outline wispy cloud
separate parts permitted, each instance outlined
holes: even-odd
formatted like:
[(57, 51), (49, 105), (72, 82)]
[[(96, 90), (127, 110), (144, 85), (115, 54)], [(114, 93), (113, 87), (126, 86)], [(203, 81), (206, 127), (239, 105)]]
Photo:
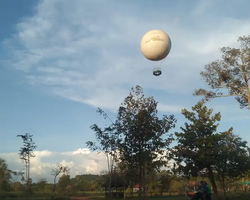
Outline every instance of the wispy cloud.
[[(218, 48), (223, 46), (234, 45), (238, 36), (246, 34), (250, 26), (249, 20), (245, 20), (223, 17), (217, 22), (208, 16), (203, 25), (198, 18), (196, 24), (192, 21), (196, 15), (203, 15), (206, 9), (216, 5), (200, 4), (188, 13), (168, 10), (164, 13), (158, 12), (152, 12), (152, 18), (145, 19), (145, 9), (138, 10), (138, 4), (110, 1), (107, 7), (105, 1), (58, 1), (43, 0), (37, 7), (33, 16), (24, 18), (16, 27), (17, 33), (11, 38), (5, 40), (3, 44), (8, 51), (10, 56), (8, 62), (14, 69), (25, 71), (28, 82), (32, 84), (45, 86), (53, 94), (75, 101), (81, 102), (95, 107), (99, 106), (105, 109), (116, 110), (132, 86), (139, 84), (145, 89), (164, 90), (173, 91), (177, 94), (186, 93), (193, 90), (200, 82), (199, 72), (206, 63), (218, 57)], [(158, 64), (147, 61), (140, 53), (140, 39), (145, 32), (153, 28), (162, 29), (169, 33), (174, 46), (168, 58)], [(180, 107), (172, 101), (167, 105), (159, 104), (159, 110), (167, 110), (172, 112), (179, 111)], [(151, 71), (153, 67), (162, 67), (164, 76), (154, 78)], [(190, 17), (190, 28), (186, 24), (185, 17)]]

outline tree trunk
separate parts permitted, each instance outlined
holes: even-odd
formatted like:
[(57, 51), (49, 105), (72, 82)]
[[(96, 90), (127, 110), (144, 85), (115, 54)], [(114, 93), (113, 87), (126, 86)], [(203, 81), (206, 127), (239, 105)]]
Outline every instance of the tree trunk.
[(222, 174), (222, 182), (223, 192), (224, 200), (226, 200), (226, 193), (225, 180), (224, 174)]
[(218, 193), (217, 186), (216, 185), (214, 176), (211, 166), (209, 166), (208, 168), (207, 166), (209, 179), (212, 185), (214, 196), (216, 200), (220, 197), (218, 197)]
[(26, 173), (25, 171), (26, 175), (25, 173), (26, 181), (26, 190), (28, 190), (28, 162), (29, 161), (25, 160), (25, 167)]
[(112, 179), (112, 175), (110, 170), (109, 176), (110, 174), (109, 182), (108, 191), (109, 189), (108, 195), (108, 199), (111, 198), (111, 189)]
[(247, 99), (249, 108), (250, 110), (250, 92), (248, 88), (247, 93)]
[(29, 190), (29, 161), (27, 156), (26, 161), (26, 193), (28, 196)]
[(246, 87), (247, 99), (249, 108), (250, 110), (250, 88), (249, 87), (247, 74), (246, 70), (245, 65), (242, 66), (243, 76), (245, 81)]
[(139, 169), (139, 200), (142, 200), (142, 167), (140, 164)]
[(123, 196), (124, 194), (123, 198), (126, 199), (126, 191), (125, 182), (123, 182)]
[(108, 153), (107, 155), (106, 153), (108, 167), (109, 175), (109, 179), (108, 194), (108, 199), (112, 198), (111, 197), (111, 191), (112, 177), (112, 165), (111, 160)]
[(226, 191), (224, 185), (223, 187), (223, 196), (224, 200), (226, 200)]
[(54, 178), (54, 182), (53, 186), (50, 197), (50, 200), (52, 200), (54, 191), (55, 191), (56, 179), (56, 175)]
[(28, 153), (28, 186), (29, 194), (31, 192), (30, 189), (30, 156)]
[(142, 184), (143, 188), (143, 200), (146, 200), (146, 180), (145, 171), (145, 167), (143, 164), (143, 177), (142, 175), (143, 182)]

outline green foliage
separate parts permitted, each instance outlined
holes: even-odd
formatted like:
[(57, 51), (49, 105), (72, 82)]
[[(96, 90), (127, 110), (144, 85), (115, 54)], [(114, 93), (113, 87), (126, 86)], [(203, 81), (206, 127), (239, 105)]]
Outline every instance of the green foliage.
[(77, 176), (73, 178), (70, 180), (71, 184), (72, 185), (74, 190), (77, 191), (81, 191), (83, 192), (89, 190), (89, 185), (88, 181), (81, 176), (82, 175), (77, 175)]
[(185, 127), (181, 127), (182, 132), (176, 133), (175, 134), (177, 138), (178, 145), (173, 148), (173, 155), (179, 166), (179, 170), (186, 176), (208, 175), (216, 195), (217, 193), (217, 189), (215, 181), (215, 175), (223, 186), (224, 191), (226, 184), (226, 178), (233, 180), (237, 179), (249, 170), (249, 166), (250, 160), (248, 151), (247, 142), (244, 141), (239, 137), (233, 134), (233, 127), (222, 133), (218, 133), (217, 130), (221, 116), (219, 112), (212, 116), (212, 110), (206, 107), (203, 102), (198, 102), (192, 109), (192, 111), (182, 110), (182, 113), (190, 123), (185, 123)]
[(24, 190), (26, 188), (23, 186), (24, 185), (19, 182), (13, 182), (12, 184), (11, 182), (11, 187), (12, 191), (16, 193)]
[(70, 170), (67, 166), (64, 166), (60, 164), (57, 165), (57, 166), (53, 168), (51, 174), (54, 178), (54, 183), (52, 188), (51, 189), (50, 200), (54, 198), (53, 197), (56, 187), (56, 179), (58, 175), (62, 173), (65, 174)]
[(109, 189), (109, 197), (111, 197), (111, 193), (112, 177), (115, 159), (117, 158), (117, 148), (119, 141), (119, 137), (117, 137), (116, 131), (116, 127), (112, 121), (104, 111), (99, 108), (98, 108), (97, 112), (104, 116), (104, 119), (109, 118), (112, 123), (110, 126), (106, 127), (102, 130), (97, 124), (93, 124), (90, 128), (95, 132), (96, 139), (99, 144), (99, 147), (95, 142), (91, 141), (86, 142), (86, 144), (91, 150), (95, 151), (102, 152), (106, 155), (107, 159), (108, 170), (109, 176), (108, 191)]
[(198, 176), (201, 171), (205, 168), (214, 164), (215, 160), (214, 156), (216, 153), (213, 148), (217, 145), (218, 139), (221, 135), (216, 133), (219, 124), (216, 122), (220, 121), (221, 116), (220, 113), (217, 113), (213, 116), (211, 116), (213, 110), (206, 107), (202, 102), (199, 102), (193, 107), (191, 112), (185, 109), (182, 110), (182, 113), (185, 117), (190, 123), (185, 122), (185, 127), (181, 127), (182, 132), (176, 132), (175, 134), (178, 145), (173, 148), (174, 159), (178, 162), (179, 168), (185, 175), (190, 176)]
[(51, 193), (51, 192), (53, 188), (53, 184), (46, 184), (44, 188), (44, 193), (47, 194)]
[(71, 181), (70, 180), (70, 175), (64, 174), (59, 178), (58, 183), (58, 190), (63, 191), (67, 190), (67, 186), (69, 186)]
[(217, 154), (215, 156), (216, 161), (214, 165), (213, 166), (219, 182), (221, 184), (225, 194), (226, 196), (226, 189), (230, 183), (231, 183), (243, 177), (249, 171), (250, 167), (250, 159), (248, 151), (249, 149), (246, 141), (242, 141), (242, 139), (238, 136), (237, 136), (232, 133), (232, 129), (229, 130), (231, 131), (222, 133), (216, 149)]
[[(205, 100), (210, 100), (219, 97), (235, 96), (241, 108), (246, 108), (250, 109), (250, 89), (249, 85), (250, 75), (250, 35), (246, 37), (239, 37), (238, 41), (240, 42), (240, 48), (236, 49), (236, 48), (225, 47), (221, 48), (222, 58), (221, 60), (217, 60), (210, 63), (205, 66), (205, 70), (201, 72), (201, 75), (204, 80), (212, 90), (210, 91), (202, 89), (195, 90), (195, 95), (201, 95), (205, 97), (204, 101)], [(225, 89), (229, 92), (225, 95), (221, 90)]]
[(45, 187), (47, 183), (46, 179), (42, 178), (38, 180), (36, 184), (35, 182), (32, 186), (32, 188), (33, 190), (38, 192), (38, 191), (42, 193), (45, 193)]
[[(128, 97), (127, 96), (119, 108), (118, 114), (115, 123), (109, 118), (112, 123), (111, 125), (102, 129), (96, 123), (90, 127), (94, 131), (99, 147), (96, 143), (91, 141), (87, 142), (87, 146), (93, 150), (101, 151), (106, 153), (108, 162), (109, 173), (112, 174), (113, 164), (114, 160), (121, 163), (120, 170), (122, 173), (124, 182), (126, 182), (127, 177), (131, 176), (131, 169), (134, 173), (133, 177), (137, 174), (139, 178), (140, 185), (145, 184), (146, 179), (146, 175), (155, 169), (164, 165), (166, 161), (164, 154), (172, 140), (172, 134), (167, 134), (169, 130), (175, 126), (176, 120), (173, 115), (168, 116), (164, 115), (162, 119), (158, 118), (157, 103), (153, 97), (146, 98), (141, 87), (137, 85), (134, 89), (133, 87)], [(101, 109), (97, 111), (108, 119), (108, 115), (104, 113)], [(112, 159), (109, 163), (109, 155)], [(111, 175), (110, 177), (110, 185), (111, 183)]]
[(24, 134), (26, 135), (17, 135), (17, 137), (21, 137), (23, 141), (23, 147), (20, 148), (20, 150), (19, 155), (22, 162), (25, 163), (25, 170), (26, 180), (25, 180), (27, 184), (27, 190), (29, 190), (30, 184), (30, 159), (33, 157), (35, 157), (34, 152), (33, 152), (37, 147), (34, 142), (32, 137), (34, 136), (28, 133)]
[(32, 137), (34, 136), (28, 133), (24, 134), (26, 135), (17, 135), (17, 137), (21, 137), (23, 141), (23, 147), (20, 148), (20, 154), (19, 152), (20, 158), (23, 162), (27, 162), (30, 157), (35, 157), (33, 150), (37, 148), (37, 147), (34, 142)]
[(131, 92), (128, 97), (127, 96), (119, 109), (116, 124), (117, 128), (117, 132), (120, 136), (119, 148), (120, 154), (120, 160), (136, 167), (142, 166), (143, 165), (148, 167), (148, 170), (152, 170), (159, 165), (163, 161), (161, 156), (168, 147), (172, 139), (171, 134), (167, 135), (168, 131), (175, 126), (176, 121), (173, 115), (168, 116), (164, 115), (162, 119), (159, 119), (157, 115), (157, 103), (152, 96), (147, 98), (144, 96), (142, 88), (138, 86), (136, 88), (132, 88)]
[(10, 186), (9, 183), (10, 185), (11, 174), (11, 170), (8, 169), (8, 166), (5, 160), (1, 158), (0, 159), (0, 191), (6, 191), (10, 190)]
[(141, 189), (144, 188), (144, 195), (146, 184), (145, 180), (147, 174), (165, 164), (164, 154), (169, 145), (172, 140), (172, 134), (167, 135), (170, 129), (175, 126), (176, 120), (173, 115), (167, 116), (165, 114), (161, 120), (157, 115), (157, 103), (153, 97), (145, 97), (142, 89), (139, 85), (132, 89), (128, 97), (127, 96), (119, 108), (116, 124), (116, 130), (120, 140), (118, 144), (119, 154), (119, 159), (121, 163), (126, 163), (126, 165), (138, 170), (140, 188), (139, 189), (139, 198), (141, 198)]
[(83, 193), (87, 191), (97, 191), (100, 187), (101, 185), (104, 181), (104, 177), (100, 177), (99, 175), (87, 174), (83, 174), (85, 175), (78, 175), (75, 177), (71, 179), (71, 186), (72, 186), (74, 191), (78, 191), (82, 193)]
[(0, 159), (0, 191), (11, 191), (12, 189), (12, 182), (15, 182), (15, 178), (18, 177), (24, 173), (20, 172), (16, 172), (9, 169), (7, 164), (5, 160), (1, 158)]
[(166, 170), (162, 170), (159, 175), (159, 185), (161, 196), (163, 193), (164, 192), (169, 191), (173, 181), (175, 178), (175, 177), (171, 172)]

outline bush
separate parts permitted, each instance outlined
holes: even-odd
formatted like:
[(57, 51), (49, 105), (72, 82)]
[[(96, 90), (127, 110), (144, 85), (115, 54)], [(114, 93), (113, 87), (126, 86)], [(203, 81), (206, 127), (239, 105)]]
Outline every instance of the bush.
[(0, 193), (0, 199), (12, 198), (16, 198), (18, 197), (14, 194), (10, 192), (6, 192), (2, 191)]

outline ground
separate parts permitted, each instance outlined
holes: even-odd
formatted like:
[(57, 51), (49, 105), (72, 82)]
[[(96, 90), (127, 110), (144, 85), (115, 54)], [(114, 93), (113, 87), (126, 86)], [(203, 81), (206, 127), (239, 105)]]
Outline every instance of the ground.
[[(56, 194), (55, 196), (55, 200), (101, 200), (105, 200), (104, 194), (102, 193), (97, 194), (95, 193), (86, 193), (82, 194), (73, 195), (63, 194)], [(17, 195), (13, 198), (0, 195), (0, 200), (4, 199), (19, 200), (48, 200), (49, 195), (33, 194), (32, 196), (28, 197)], [(250, 198), (250, 191), (249, 193), (241, 192), (236, 192), (238, 193), (234, 193), (228, 194), (227, 200), (249, 200)], [(175, 196), (163, 195), (165, 196), (149, 197), (148, 196), (148, 200), (189, 200), (191, 199), (186, 197), (180, 196)], [(132, 197), (128, 197), (127, 200), (136, 200), (139, 198), (136, 196)], [(118, 199), (113, 199), (114, 200), (118, 200)], [(122, 200), (123, 199), (119, 199), (120, 200)]]

